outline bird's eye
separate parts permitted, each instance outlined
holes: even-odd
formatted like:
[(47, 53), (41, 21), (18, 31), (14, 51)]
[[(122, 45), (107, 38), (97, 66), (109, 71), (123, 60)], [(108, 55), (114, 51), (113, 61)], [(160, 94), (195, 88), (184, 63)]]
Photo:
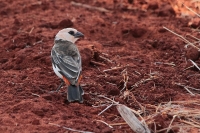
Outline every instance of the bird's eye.
[(74, 31), (69, 31), (68, 33), (72, 35), (74, 35)]

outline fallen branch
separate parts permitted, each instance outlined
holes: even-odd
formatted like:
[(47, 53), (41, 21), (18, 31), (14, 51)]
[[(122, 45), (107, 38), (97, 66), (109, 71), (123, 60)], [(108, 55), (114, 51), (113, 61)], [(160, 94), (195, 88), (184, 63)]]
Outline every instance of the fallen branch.
[(102, 12), (110, 12), (110, 11), (104, 8), (100, 7), (96, 7), (85, 4), (79, 3), (77, 3), (73, 1), (72, 0), (71, 5), (85, 8), (95, 10)]
[(150, 131), (147, 126), (147, 125), (142, 123), (142, 122), (138, 120), (136, 116), (132, 113), (132, 110), (124, 105), (117, 105), (117, 109), (120, 114), (122, 117), (131, 128), (134, 132), (139, 133), (150, 133)]

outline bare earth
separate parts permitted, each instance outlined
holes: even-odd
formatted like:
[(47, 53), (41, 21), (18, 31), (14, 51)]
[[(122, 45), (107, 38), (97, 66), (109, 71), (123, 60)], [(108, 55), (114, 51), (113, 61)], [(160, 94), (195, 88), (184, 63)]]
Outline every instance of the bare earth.
[[(193, 64), (187, 59), (191, 59), (200, 65), (199, 52), (192, 47), (184, 48), (185, 43), (177, 37), (163, 28), (164, 26), (182, 35), (191, 34), (198, 37), (199, 33), (188, 25), (191, 18), (185, 17), (178, 17), (169, 3), (164, 1), (157, 3), (153, 1), (149, 2), (144, 2), (144, 0), (135, 0), (133, 4), (131, 0), (122, 2), (109, 0), (79, 0), (74, 1), (92, 6), (105, 8), (109, 12), (104, 12), (94, 9), (89, 9), (72, 5), (70, 0), (42, 0), (38, 1), (34, 0), (25, 1), (21, 0), (1, 0), (0, 3), (0, 76), (0, 133), (17, 133), (28, 132), (35, 133), (39, 132), (44, 133), (55, 133), (72, 132), (62, 127), (56, 126), (56, 124), (77, 130), (94, 132), (99, 133), (128, 133), (132, 131), (128, 125), (124, 124), (114, 126), (111, 128), (101, 121), (103, 121), (109, 124), (120, 123), (124, 123), (115, 106), (113, 106), (98, 116), (98, 114), (108, 106), (99, 106), (105, 104), (110, 105), (106, 99), (98, 96), (101, 95), (110, 98), (135, 110), (141, 110), (140, 103), (144, 108), (148, 105), (158, 105), (163, 102), (197, 100), (200, 98), (197, 91), (191, 90), (196, 96), (192, 96), (185, 89), (177, 84), (179, 83), (196, 88), (200, 87), (199, 74), (199, 70), (194, 67), (189, 67)], [(83, 61), (83, 78), (81, 83), (85, 92), (83, 104), (75, 103), (68, 103), (66, 100), (66, 86), (63, 87), (59, 93), (50, 93), (57, 88), (60, 83), (59, 78), (54, 74), (51, 64), (50, 52), (53, 45), (55, 34), (60, 30), (67, 27), (73, 27), (84, 33), (85, 37), (77, 42)], [(154, 120), (157, 126), (157, 130), (167, 128), (172, 118), (161, 116)], [(129, 95), (124, 95), (125, 90), (130, 90)], [(154, 127), (150, 123), (149, 127), (154, 132)], [(129, 78), (124, 85), (124, 78)], [(152, 111), (147, 109), (146, 115)], [(192, 128), (188, 132), (197, 131)], [(197, 109), (199, 106), (192, 106)], [(145, 113), (140, 115), (145, 117)]]

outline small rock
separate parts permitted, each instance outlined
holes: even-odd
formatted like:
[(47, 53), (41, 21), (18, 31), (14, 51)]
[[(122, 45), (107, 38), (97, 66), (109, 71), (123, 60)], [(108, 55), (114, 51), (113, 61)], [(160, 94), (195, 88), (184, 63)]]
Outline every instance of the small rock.
[(120, 94), (120, 90), (116, 87), (118, 86), (111, 85), (113, 86), (109, 85), (111, 86), (107, 86), (110, 87), (110, 92), (109, 90), (108, 95), (110, 95), (115, 96)]
[(171, 16), (175, 16), (176, 14), (174, 10), (171, 6), (172, 5), (165, 5), (163, 6), (162, 6), (158, 12), (158, 16), (161, 17)]
[(52, 96), (49, 95), (46, 95), (42, 97), (47, 100), (52, 101)]
[(85, 47), (83, 47), (79, 48), (79, 49), (81, 56), (83, 66), (87, 66), (91, 63), (90, 62), (93, 57), (93, 53), (92, 49), (91, 49), (87, 47), (83, 48)]
[(84, 94), (83, 97), (85, 101), (91, 100), (91, 98), (89, 94)]
[(19, 26), (21, 24), (19, 20), (16, 18), (15, 17), (14, 24), (14, 25)]
[(132, 29), (130, 30), (132, 31), (130, 31), (133, 37), (138, 38), (144, 35), (147, 31), (147, 30), (141, 27), (137, 26), (136, 26)]
[(49, 23), (44, 23), (38, 26), (41, 27), (49, 28), (56, 29), (58, 27), (57, 24), (56, 24), (52, 22), (47, 22)]
[(187, 48), (186, 54), (186, 58), (189, 59), (193, 60), (194, 61), (198, 60), (200, 55), (199, 51), (196, 49), (192, 47), (188, 47), (190, 48)]
[(191, 20), (188, 24), (188, 26), (191, 26), (193, 28), (198, 28), (200, 25), (200, 18), (195, 18)]

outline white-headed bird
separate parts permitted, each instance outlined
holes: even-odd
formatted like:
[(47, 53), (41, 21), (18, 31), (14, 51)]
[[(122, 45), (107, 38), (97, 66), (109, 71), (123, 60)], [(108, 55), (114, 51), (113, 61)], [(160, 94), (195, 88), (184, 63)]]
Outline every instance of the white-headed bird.
[(59, 91), (62, 86), (64, 82), (68, 85), (67, 98), (69, 102), (77, 101), (81, 103), (83, 102), (83, 100), (82, 96), (84, 92), (80, 85), (81, 76), (82, 68), (81, 57), (78, 49), (76, 45), (74, 44), (79, 38), (84, 36), (83, 34), (75, 29), (71, 28), (66, 28), (62, 30), (61, 30), (56, 34), (54, 42), (54, 45), (51, 52), (51, 56), (53, 69), (56, 75), (61, 79), (61, 83), (59, 86), (56, 91)]

